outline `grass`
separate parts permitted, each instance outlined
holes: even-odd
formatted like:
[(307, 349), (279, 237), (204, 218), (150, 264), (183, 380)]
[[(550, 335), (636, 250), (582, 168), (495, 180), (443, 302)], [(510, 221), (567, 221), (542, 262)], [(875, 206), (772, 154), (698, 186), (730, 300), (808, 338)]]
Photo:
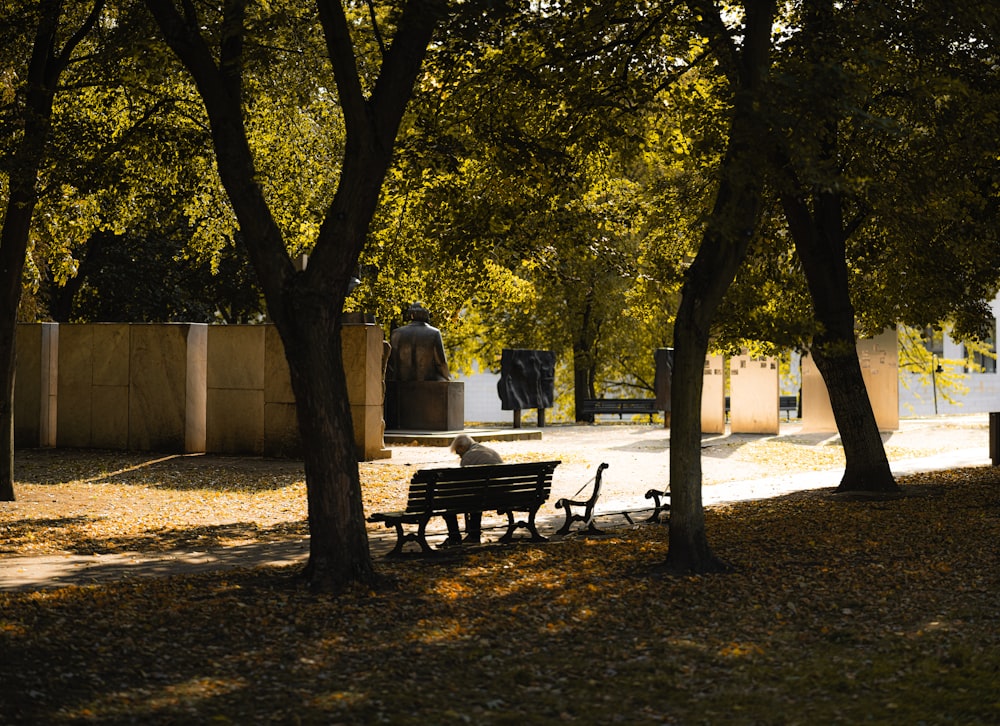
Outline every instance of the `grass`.
[(658, 573), (668, 547), (668, 528), (652, 524), (617, 530), (608, 535), (534, 545), (492, 546), (429, 560), (377, 561), (382, 585), (331, 599), (303, 590), (291, 568), (263, 568), (24, 592), (0, 592), (0, 721), (7, 723), (85, 723), (546, 724), (578, 723), (765, 724), (992, 724), (1000, 721), (1000, 475), (991, 468), (976, 468), (901, 478), (905, 497), (873, 502), (842, 501), (821, 490), (709, 510), (707, 531), (714, 552), (735, 567), (729, 574), (672, 578)]

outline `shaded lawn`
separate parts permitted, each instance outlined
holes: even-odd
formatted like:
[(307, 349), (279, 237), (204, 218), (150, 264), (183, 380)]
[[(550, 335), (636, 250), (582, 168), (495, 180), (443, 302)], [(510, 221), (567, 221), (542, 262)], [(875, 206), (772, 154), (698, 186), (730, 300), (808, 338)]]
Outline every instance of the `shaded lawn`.
[(489, 547), (435, 560), (378, 561), (384, 587), (335, 598), (313, 596), (297, 584), (290, 569), (261, 569), (34, 592), (0, 593), (0, 721), (15, 723), (485, 723), (489, 724), (558, 723), (999, 723), (1000, 715), (1000, 474), (987, 467), (902, 478), (905, 498), (871, 502), (841, 501), (822, 491), (733, 505), (707, 512), (709, 539), (716, 553), (736, 566), (731, 574), (669, 579), (655, 572), (667, 552), (667, 528), (654, 524), (619, 530), (608, 536), (543, 544)]

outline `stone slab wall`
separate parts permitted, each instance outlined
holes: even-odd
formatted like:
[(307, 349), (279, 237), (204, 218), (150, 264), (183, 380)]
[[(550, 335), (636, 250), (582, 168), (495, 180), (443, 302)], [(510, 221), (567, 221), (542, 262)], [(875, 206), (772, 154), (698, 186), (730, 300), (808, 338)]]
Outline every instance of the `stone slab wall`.
[[(199, 452), (296, 457), (302, 456), (295, 403), (282, 344), (274, 326), (212, 326), (201, 324), (39, 324), (18, 326), (19, 353), (15, 397), (16, 442), (20, 446), (56, 446), (191, 453)], [(349, 397), (360, 459), (385, 458), (392, 453), (383, 446), (382, 369), (384, 341), (381, 329), (373, 324), (343, 326), (343, 350)]]
[(204, 451), (204, 379), (206, 324), (61, 324), (59, 328), (56, 446), (144, 450), (178, 453)]
[(14, 442), (16, 447), (55, 446), (56, 432), (58, 364), (58, 325), (53, 323), (19, 324), (16, 333), (16, 359), (14, 402)]
[(730, 358), (730, 433), (778, 434), (780, 425), (779, 416), (779, 376), (777, 360), (773, 357), (755, 358), (745, 354)]
[(701, 419), (702, 432), (722, 434), (726, 431), (724, 359), (722, 355), (711, 355), (706, 357), (703, 380)]

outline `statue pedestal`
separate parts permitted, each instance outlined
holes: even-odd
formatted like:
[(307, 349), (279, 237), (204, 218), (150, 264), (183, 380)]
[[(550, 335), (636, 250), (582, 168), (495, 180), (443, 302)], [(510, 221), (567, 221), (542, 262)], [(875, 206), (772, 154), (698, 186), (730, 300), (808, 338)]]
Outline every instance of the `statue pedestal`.
[(464, 430), (464, 382), (448, 381), (386, 381), (385, 415), (386, 427), (390, 429), (447, 431)]

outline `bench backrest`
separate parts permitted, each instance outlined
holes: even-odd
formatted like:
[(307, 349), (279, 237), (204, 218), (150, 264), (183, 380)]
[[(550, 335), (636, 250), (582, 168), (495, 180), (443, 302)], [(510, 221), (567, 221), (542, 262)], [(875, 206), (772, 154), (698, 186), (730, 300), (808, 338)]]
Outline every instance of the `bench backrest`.
[(559, 461), (534, 462), (426, 469), (416, 472), (411, 480), (406, 511), (425, 513), (506, 510), (529, 510), (538, 507), (549, 498), (553, 473)]
[(658, 410), (656, 399), (646, 398), (627, 398), (625, 399), (583, 399), (582, 404), (582, 412), (587, 413), (652, 413)]

